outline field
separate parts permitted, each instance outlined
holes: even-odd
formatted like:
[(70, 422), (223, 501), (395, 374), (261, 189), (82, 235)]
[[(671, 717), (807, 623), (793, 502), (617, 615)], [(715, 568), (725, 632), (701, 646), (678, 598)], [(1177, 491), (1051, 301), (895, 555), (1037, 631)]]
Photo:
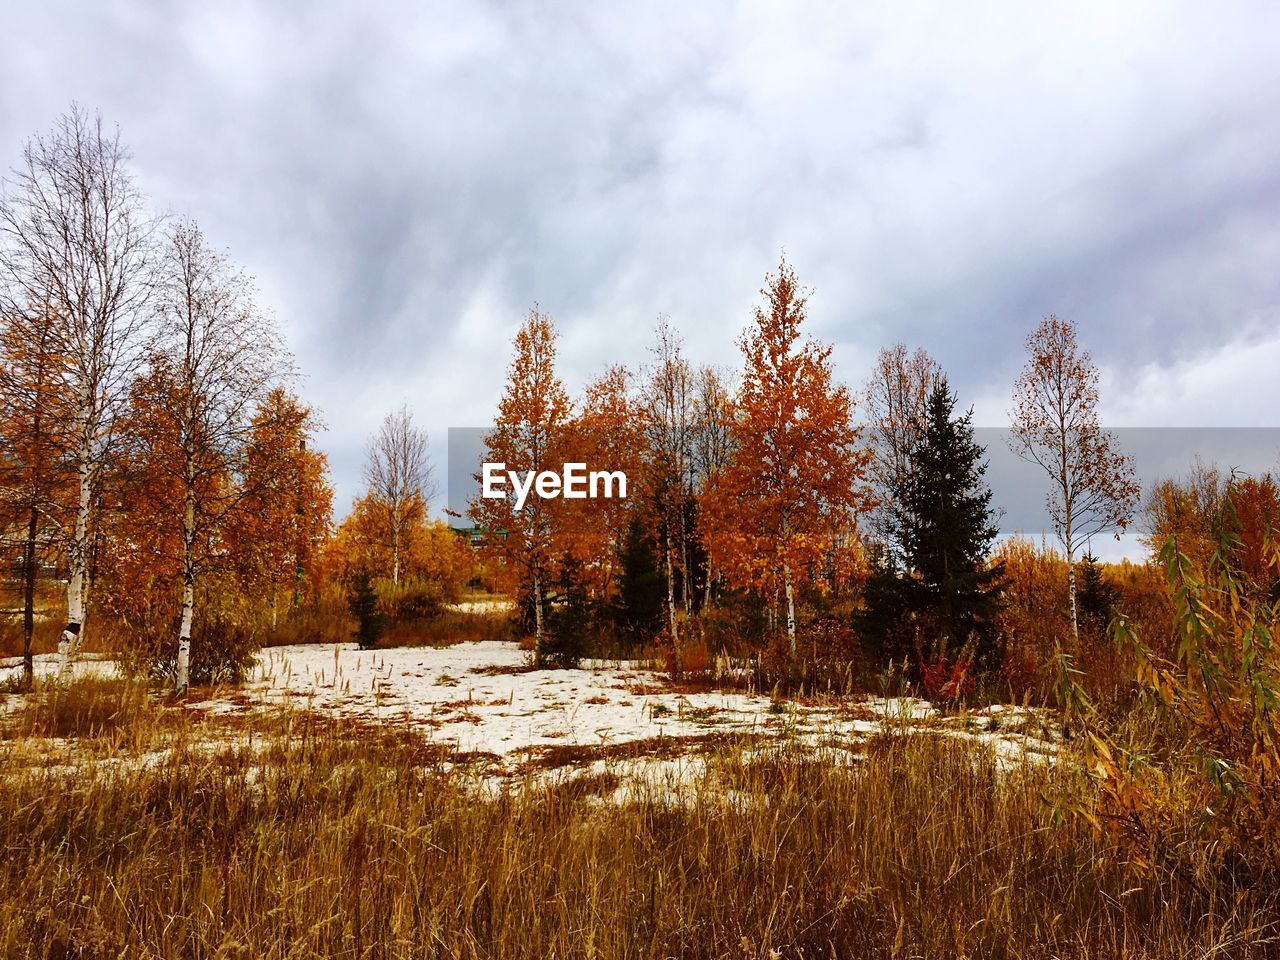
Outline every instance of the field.
[(1079, 789), (1077, 755), (1047, 711), (998, 708), (942, 712), (919, 700), (866, 697), (794, 700), (679, 687), (633, 663), (587, 664), (582, 670), (534, 671), (514, 644), (486, 643), (362, 652), (347, 644), (266, 649), (252, 678), (240, 688), (194, 690), (186, 703), (162, 700), (144, 684), (117, 676), (109, 660), (88, 660), (63, 687), (45, 678), (34, 694), (5, 696), (0, 830), (7, 853), (0, 874), (0, 942), (6, 955), (22, 957), (956, 957), (1078, 957), (1269, 956), (1275, 948), (1275, 904), (1264, 891), (1220, 881), (1187, 884), (1164, 872), (1136, 872), (1120, 850), (1067, 811)]

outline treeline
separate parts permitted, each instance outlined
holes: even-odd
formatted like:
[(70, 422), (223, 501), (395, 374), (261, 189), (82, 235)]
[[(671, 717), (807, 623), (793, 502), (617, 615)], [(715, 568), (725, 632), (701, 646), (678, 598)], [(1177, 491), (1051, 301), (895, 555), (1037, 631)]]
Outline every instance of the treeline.
[(1006, 696), (1059, 697), (1063, 684), (1083, 675), (1100, 695), (1133, 688), (1133, 663), (1119, 653), (1106, 632), (1119, 612), (1152, 637), (1169, 637), (1174, 603), (1159, 567), (1143, 563), (1099, 564), (1090, 552), (1093, 541), (1141, 524), (1154, 556), (1171, 537), (1207, 569), (1213, 533), (1230, 507), (1244, 581), (1274, 590), (1275, 574), (1269, 534), (1280, 522), (1272, 479), (1193, 474), (1190, 493), (1172, 479), (1151, 490), (1144, 506), (1130, 459), (1098, 422), (1099, 373), (1072, 323), (1050, 316), (1029, 333), (1025, 364), (1012, 389), (1012, 451), (1043, 470), (1050, 490), (1044, 505), (1054, 541), (997, 540), (996, 509), (985, 477), (987, 455), (942, 367), (923, 350), (884, 349), (864, 387), (853, 393), (834, 378), (831, 347), (805, 335), (806, 293), (786, 261), (770, 276), (740, 341), (741, 367), (728, 371), (694, 363), (669, 320), (659, 320), (649, 360), (634, 370), (612, 366), (573, 399), (556, 373), (557, 334), (552, 320), (535, 306), (517, 332), (505, 387), (483, 459), (515, 471), (558, 472), (566, 461), (627, 473), (628, 499), (557, 499), (475, 498), (468, 515), (481, 532), (490, 574), (518, 599), (518, 624), (546, 665), (572, 664), (584, 656), (633, 652), (647, 645), (664, 652), (674, 673), (707, 671), (717, 656), (755, 657), (767, 683), (832, 680), (833, 671), (908, 680), (939, 699), (960, 698), (985, 680)]
[(100, 118), (73, 107), (49, 132), (30, 139), (8, 181), (0, 207), (0, 523), (14, 542), (23, 588), (25, 674), (31, 679), (38, 568), (49, 564), (66, 577), (65, 620), (57, 633), (64, 668), (76, 658), (90, 622), (143, 667), (170, 676), (176, 689), (243, 668), (264, 626), (303, 601), (309, 590), (313, 556), (329, 532), (332, 503), (325, 458), (311, 442), (319, 425), (314, 411), (290, 391), (294, 369), (273, 317), (256, 303), (253, 282), (189, 220), (157, 216), (137, 190), (119, 134), (105, 128)]

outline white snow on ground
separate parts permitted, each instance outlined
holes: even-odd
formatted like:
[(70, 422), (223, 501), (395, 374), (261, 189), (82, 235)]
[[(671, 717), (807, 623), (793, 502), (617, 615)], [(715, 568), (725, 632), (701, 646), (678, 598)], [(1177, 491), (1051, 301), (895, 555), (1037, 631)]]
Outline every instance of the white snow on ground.
[[(296, 645), (263, 649), (254, 672), (243, 686), (215, 689), (208, 699), (188, 702), (188, 708), (229, 715), (284, 705), (357, 721), (405, 724), (452, 752), (484, 760), (490, 774), (509, 775), (562, 765), (583, 776), (606, 773), (619, 777), (618, 796), (634, 784), (686, 783), (705, 768), (701, 742), (720, 735), (789, 739), (859, 754), (863, 743), (876, 732), (921, 730), (990, 744), (1001, 764), (1041, 762), (1055, 755), (1058, 736), (1050, 715), (1040, 710), (998, 705), (956, 714), (945, 714), (915, 698), (840, 698), (807, 702), (774, 701), (767, 695), (717, 691), (692, 692), (674, 688), (665, 676), (636, 664), (592, 662), (576, 670), (530, 670), (530, 655), (509, 642), (463, 642), (446, 648), (395, 648), (361, 652), (353, 643)], [(76, 674), (103, 673), (115, 668), (109, 660), (82, 658)], [(57, 655), (37, 657), (37, 676), (57, 673)], [(0, 664), (0, 682), (21, 666)]]
[(336, 716), (403, 721), (463, 753), (488, 753), (503, 758), (564, 745), (599, 747), (661, 737), (697, 737), (715, 734), (792, 736), (850, 747), (884, 728), (943, 727), (949, 734), (992, 742), (1001, 758), (1042, 757), (1054, 752), (1039, 712), (999, 706), (957, 717), (942, 717), (929, 703), (911, 698), (873, 698), (831, 706), (773, 702), (769, 696), (727, 692), (686, 692), (672, 688), (663, 675), (626, 665), (596, 665), (574, 670), (529, 670), (529, 655), (510, 643), (483, 640), (441, 648), (398, 648), (362, 652), (352, 644), (285, 646), (263, 651), (256, 671), (235, 700), (221, 699), (193, 705), (216, 711), (243, 709), (246, 703), (289, 703)]

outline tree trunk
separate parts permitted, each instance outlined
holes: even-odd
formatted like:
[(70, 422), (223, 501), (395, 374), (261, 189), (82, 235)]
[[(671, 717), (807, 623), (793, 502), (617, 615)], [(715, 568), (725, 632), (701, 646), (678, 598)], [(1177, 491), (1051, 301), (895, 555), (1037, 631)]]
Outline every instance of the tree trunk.
[(794, 661), (797, 652), (796, 623), (792, 579), (789, 564), (784, 564), (784, 577), (786, 605), (786, 626), (791, 657)]
[(692, 565), (690, 561), (689, 539), (685, 511), (682, 506), (681, 511), (681, 550), (683, 570), (682, 581), (682, 600), (686, 618), (692, 615)]
[(175, 696), (184, 696), (189, 685), (191, 638), (194, 604), (194, 581), (189, 572), (184, 574), (182, 614), (175, 672)]
[(36, 553), (38, 526), (38, 509), (33, 501), (30, 510), (24, 556), (23, 658), (23, 686), (28, 689), (32, 686), (34, 677), (33, 664), (34, 604), (36, 574)]
[(85, 609), (84, 605), (89, 517), (92, 500), (92, 450), (91, 445), (92, 429), (87, 410), (81, 414), (80, 441), (78, 456), (78, 500), (72, 540), (68, 549), (69, 578), (67, 588), (67, 619), (59, 644), (60, 674), (67, 674), (77, 658), (81, 644)]
[(393, 526), (392, 537), (393, 565), (393, 586), (398, 588), (399, 582), (400, 554), (399, 544), (400, 536), (398, 525)]
[(669, 621), (672, 638), (676, 676), (680, 671), (680, 649), (674, 589), (674, 576), (670, 533), (669, 530), (664, 533), (665, 561), (667, 578)]
[(543, 603), (540, 571), (535, 573), (533, 586), (534, 590), (535, 618), (535, 662), (541, 665), (541, 661), (543, 646), (542, 640), (543, 636)]
[(706, 562), (703, 610), (706, 611), (711, 609), (713, 596), (714, 569), (709, 555)]
[(1079, 633), (1078, 618), (1076, 574), (1073, 557), (1068, 555), (1068, 578), (1070, 611), (1074, 651), (1079, 652)]
[(175, 674), (175, 695), (184, 696), (189, 686), (191, 639), (194, 606), (195, 569), (192, 555), (193, 551), (195, 520), (195, 497), (193, 484), (189, 483), (185, 501), (183, 531), (183, 602)]

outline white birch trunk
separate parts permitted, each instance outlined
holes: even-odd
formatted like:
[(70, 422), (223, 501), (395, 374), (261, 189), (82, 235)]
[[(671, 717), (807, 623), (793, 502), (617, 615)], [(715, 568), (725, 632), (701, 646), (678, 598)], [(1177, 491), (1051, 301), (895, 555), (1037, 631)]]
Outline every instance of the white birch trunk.
[(1074, 650), (1079, 651), (1079, 637), (1076, 575), (1073, 558), (1069, 555), (1068, 560), (1069, 572), (1068, 577), (1070, 610)]
[(189, 684), (191, 640), (194, 606), (194, 594), (195, 572), (193, 553), (195, 529), (195, 495), (193, 469), (189, 462), (187, 469), (187, 490), (185, 496), (183, 520), (183, 602), (175, 674), (175, 695), (180, 696), (186, 694)]
[(541, 573), (536, 572), (534, 578), (535, 626), (535, 661), (541, 664), (541, 659), (543, 646), (542, 642), (543, 632), (543, 605), (541, 581)]
[(189, 685), (191, 638), (194, 604), (194, 580), (188, 575), (184, 575), (182, 614), (178, 646), (175, 676), (175, 694), (180, 697), (186, 693)]
[(400, 535), (397, 520), (396, 525), (393, 529), (392, 538), (393, 562), (393, 586), (398, 588), (399, 582), (400, 558)]
[(67, 588), (67, 620), (59, 642), (60, 674), (67, 675), (78, 656), (82, 642), (85, 607), (85, 591), (87, 579), (87, 550), (89, 521), (92, 499), (92, 424), (87, 402), (83, 402), (80, 416), (80, 440), (77, 454), (78, 492), (77, 506), (72, 538), (68, 552), (69, 577)]
[(794, 602), (793, 587), (789, 564), (784, 564), (784, 576), (786, 607), (786, 625), (791, 657), (795, 657), (797, 648), (796, 625)]

